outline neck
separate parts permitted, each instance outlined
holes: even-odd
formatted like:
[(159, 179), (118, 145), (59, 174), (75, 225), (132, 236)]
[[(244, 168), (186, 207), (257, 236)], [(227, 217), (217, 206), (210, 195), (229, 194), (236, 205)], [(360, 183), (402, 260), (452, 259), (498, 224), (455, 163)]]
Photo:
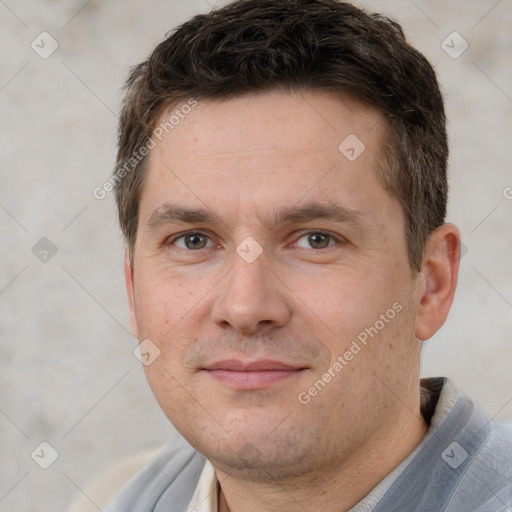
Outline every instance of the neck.
[(321, 510), (325, 512), (345, 512), (349, 510), (365, 497), (377, 484), (395, 468), (415, 449), (424, 437), (428, 429), (417, 405), (414, 409), (406, 409), (402, 419), (394, 417), (363, 444), (347, 456), (339, 459), (339, 464), (329, 466), (322, 473), (299, 475), (293, 481), (279, 482), (270, 484), (238, 479), (234, 474), (228, 475), (216, 469), (217, 476), (221, 482), (219, 497), (219, 512), (292, 512), (298, 509), (311, 510)]

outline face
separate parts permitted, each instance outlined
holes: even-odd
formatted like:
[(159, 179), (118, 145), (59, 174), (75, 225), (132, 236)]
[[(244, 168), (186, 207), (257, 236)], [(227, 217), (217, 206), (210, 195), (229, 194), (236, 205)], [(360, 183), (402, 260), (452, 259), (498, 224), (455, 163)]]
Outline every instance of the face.
[(398, 201), (384, 190), (375, 173), (381, 158), (385, 124), (379, 112), (329, 93), (273, 91), (226, 100), (199, 102), (151, 151), (146, 182), (141, 196), (138, 230), (133, 261), (127, 262), (126, 273), (134, 335), (159, 349), (159, 356), (145, 368), (148, 381), (162, 409), (181, 434), (217, 467), (261, 478), (273, 478), (339, 460), (372, 438), (392, 430), (410, 411), (403, 404), (414, 404), (418, 390), (420, 342), (414, 337), (422, 289), (408, 263), (403, 215)]

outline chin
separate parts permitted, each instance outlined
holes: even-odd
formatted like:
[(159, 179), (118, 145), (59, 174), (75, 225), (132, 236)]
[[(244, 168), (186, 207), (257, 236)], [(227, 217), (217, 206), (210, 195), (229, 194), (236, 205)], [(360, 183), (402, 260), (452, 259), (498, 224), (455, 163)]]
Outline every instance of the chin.
[(229, 475), (248, 480), (270, 483), (275, 483), (276, 480), (284, 480), (298, 476), (304, 470), (307, 457), (300, 455), (295, 446), (289, 447), (284, 450), (280, 447), (262, 446), (247, 440), (237, 451), (210, 450), (205, 455), (217, 469)]
[(280, 480), (284, 480), (308, 473), (317, 464), (316, 459), (325, 460), (322, 456), (318, 457), (321, 448), (316, 441), (319, 437), (318, 433), (312, 431), (311, 426), (308, 430), (302, 429), (295, 423), (285, 421), (276, 427), (269, 427), (270, 421), (265, 422), (239, 423), (236, 429), (224, 431), (217, 424), (214, 428), (209, 422), (210, 430), (206, 430), (204, 424), (201, 429), (186, 428), (182, 434), (192, 446), (209, 460), (215, 468), (226, 474), (255, 481), (271, 483)]

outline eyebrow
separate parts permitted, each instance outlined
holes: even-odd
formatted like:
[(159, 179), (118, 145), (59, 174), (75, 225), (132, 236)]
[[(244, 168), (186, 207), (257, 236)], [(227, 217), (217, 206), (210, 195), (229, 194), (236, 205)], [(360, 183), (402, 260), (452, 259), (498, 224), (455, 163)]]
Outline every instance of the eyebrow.
[[(286, 224), (301, 223), (322, 219), (342, 224), (360, 224), (368, 214), (362, 211), (350, 209), (333, 202), (324, 203), (312, 202), (304, 205), (288, 207), (276, 211), (267, 219), (263, 219), (262, 224), (268, 228)], [(226, 224), (218, 215), (208, 209), (200, 208), (190, 208), (168, 203), (164, 203), (153, 211), (147, 223), (147, 229), (152, 230), (170, 224), (205, 224), (209, 225), (216, 224)]]

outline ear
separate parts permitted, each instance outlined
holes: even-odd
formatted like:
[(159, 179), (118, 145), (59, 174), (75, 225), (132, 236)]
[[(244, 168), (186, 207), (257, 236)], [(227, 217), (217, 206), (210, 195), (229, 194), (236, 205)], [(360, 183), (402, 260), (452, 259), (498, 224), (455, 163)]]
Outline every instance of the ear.
[(435, 230), (431, 235), (425, 249), (421, 274), (423, 281), (420, 286), (420, 293), (416, 318), (416, 337), (421, 340), (426, 340), (433, 336), (444, 323), (454, 298), (458, 275), (460, 256), (460, 232), (455, 225), (447, 223)]
[(129, 253), (128, 249), (125, 249), (124, 266), (124, 275), (128, 298), (130, 313), (130, 324), (131, 330), (133, 335), (138, 339), (138, 329), (137, 320), (135, 312), (134, 272)]

